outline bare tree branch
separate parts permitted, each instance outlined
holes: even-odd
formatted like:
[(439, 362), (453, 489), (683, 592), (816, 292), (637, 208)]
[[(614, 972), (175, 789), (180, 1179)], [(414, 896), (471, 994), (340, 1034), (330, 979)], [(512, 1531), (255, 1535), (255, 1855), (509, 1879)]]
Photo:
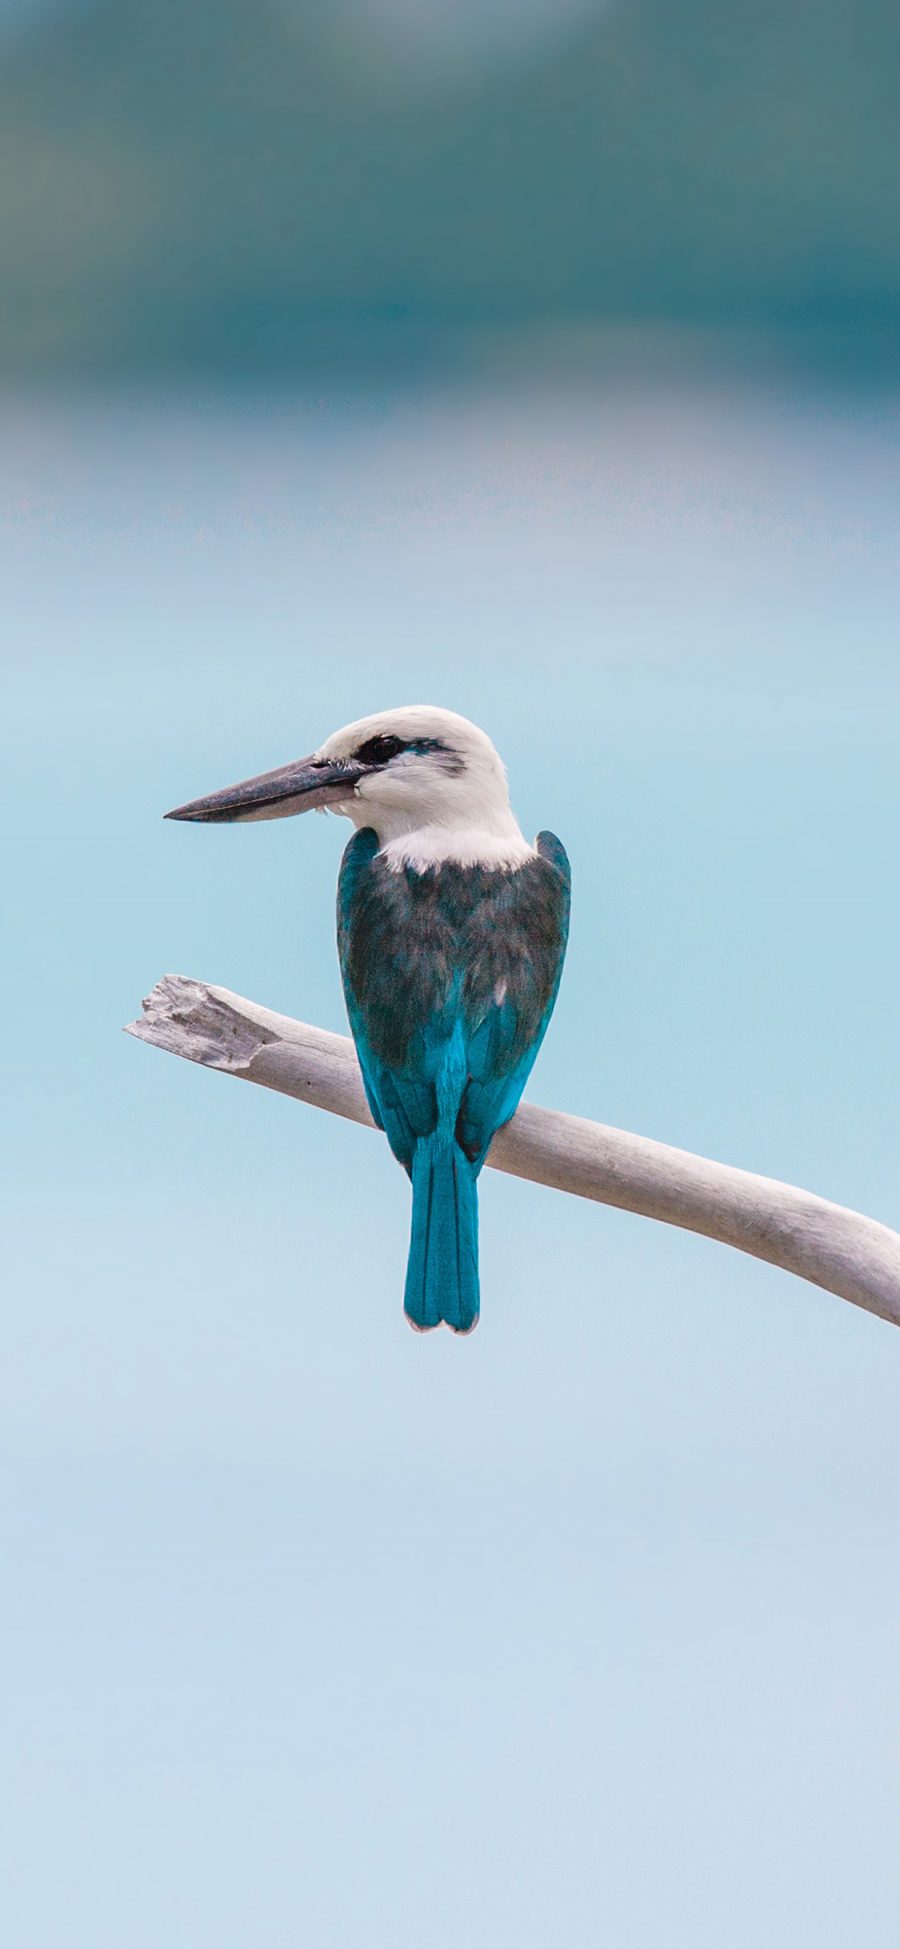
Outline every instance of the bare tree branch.
[[(563, 1112), (523, 1105), (492, 1145), (487, 1163), (505, 1172), (706, 1235), (794, 1273), (895, 1324), (900, 1324), (900, 1236), (883, 1224), (797, 1188)], [(359, 1123), (372, 1125), (351, 1040), (272, 1012), (229, 991), (180, 976), (166, 976), (143, 1003), (144, 1015), (127, 1032), (179, 1056), (286, 1094)]]

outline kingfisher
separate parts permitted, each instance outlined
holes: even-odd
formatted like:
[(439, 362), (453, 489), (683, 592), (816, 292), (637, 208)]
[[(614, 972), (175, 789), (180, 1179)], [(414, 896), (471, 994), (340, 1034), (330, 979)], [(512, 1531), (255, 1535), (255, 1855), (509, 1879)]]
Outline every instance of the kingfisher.
[(419, 704), (362, 718), (334, 733), (310, 756), (179, 807), (165, 817), (207, 823), (274, 819), (317, 809), (347, 817), (356, 829), (343, 854), (337, 893), (338, 952), (347, 1010), (371, 1113), (412, 1182), (412, 1216), (403, 1310), (419, 1332), (444, 1324), (458, 1334), (470, 1333), (479, 1317), (477, 1180), (494, 1135), (514, 1115), (556, 1001), (569, 926), (570, 870), (563, 844), (547, 830), (528, 843), (512, 810), (505, 767), (489, 737), (473, 723), (449, 710)]

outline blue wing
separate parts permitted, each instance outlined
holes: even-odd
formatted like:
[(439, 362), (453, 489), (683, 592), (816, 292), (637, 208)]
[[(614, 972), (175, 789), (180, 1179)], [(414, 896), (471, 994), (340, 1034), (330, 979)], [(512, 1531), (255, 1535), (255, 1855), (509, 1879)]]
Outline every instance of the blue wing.
[(370, 1109), (377, 1126), (385, 1131), (394, 1154), (411, 1171), (416, 1139), (432, 1130), (434, 1122), (433, 1092), (404, 1077), (402, 1087), (373, 1047), (367, 1026), (365, 1009), (348, 977), (350, 934), (354, 902), (379, 849), (377, 834), (368, 827), (356, 833), (344, 852), (339, 879), (337, 906), (339, 956), (348, 1016)]
[(455, 1138), (478, 1170), (496, 1130), (513, 1115), (544, 1035), (556, 999), (568, 932), (570, 884), (568, 859), (560, 842), (549, 832), (537, 837), (538, 860), (512, 874), (445, 866), (436, 874), (395, 874), (377, 860), (378, 841), (374, 831), (359, 832), (346, 848), (338, 888), (339, 951), (349, 1018), (373, 1115), (401, 1162), (411, 1171), (417, 1141), (440, 1127)]
[(549, 969), (542, 967), (539, 975), (540, 1009), (533, 1010), (535, 975), (526, 952), (524, 968), (513, 963), (502, 1002), (494, 1002), (470, 1033), (467, 1044), (468, 1079), (460, 1110), (458, 1137), (463, 1148), (480, 1169), (495, 1133), (514, 1115), (553, 1013), (561, 977), (569, 927), (571, 879), (569, 861), (562, 843), (550, 832), (541, 832), (536, 840), (538, 852), (558, 877), (561, 895), (558, 914), (554, 919), (557, 948)]

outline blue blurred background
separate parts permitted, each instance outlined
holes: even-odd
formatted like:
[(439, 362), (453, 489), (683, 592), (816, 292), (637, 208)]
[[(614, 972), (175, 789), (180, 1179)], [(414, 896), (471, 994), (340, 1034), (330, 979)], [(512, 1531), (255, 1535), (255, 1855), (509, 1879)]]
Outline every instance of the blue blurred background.
[(555, 827), (572, 853), (576, 898), (570, 960), (532, 1096), (786, 1179), (900, 1223), (896, 977), (898, 400), (897, 23), (890, 9), (717, 4), (348, 0), (333, 6), (14, 0), (0, 30), (0, 351), (6, 1126), (3, 1147), (7, 1296), (0, 1396), (4, 1735), (0, 1918), (15, 1949), (495, 1948), (648, 1949), (894, 1949), (898, 1898), (898, 1344), (887, 1326), (772, 1269), (701, 1240), (487, 1173), (482, 1194), (484, 1321), (471, 1342), (410, 1336), (400, 1318), (408, 1188), (373, 1135), (139, 1047), (118, 1032), (165, 969), (210, 978), (312, 1021), (343, 1028), (331, 908), (344, 827), (324, 818), (218, 831), (163, 825), (167, 806), (302, 753), (352, 715), (425, 698), (468, 712), (495, 735), (525, 828)]

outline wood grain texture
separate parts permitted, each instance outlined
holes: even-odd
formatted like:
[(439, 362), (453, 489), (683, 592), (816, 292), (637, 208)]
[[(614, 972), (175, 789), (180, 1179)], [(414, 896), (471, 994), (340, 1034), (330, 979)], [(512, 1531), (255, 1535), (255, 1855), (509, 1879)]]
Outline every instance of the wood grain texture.
[[(566, 1113), (523, 1103), (509, 1125), (496, 1135), (486, 1162), (495, 1169), (702, 1234), (796, 1274), (894, 1324), (900, 1325), (900, 1236), (884, 1224), (798, 1188)], [(278, 1014), (225, 989), (172, 974), (163, 978), (144, 1002), (142, 1019), (128, 1026), (129, 1034), (191, 1061), (267, 1087), (356, 1122), (372, 1126), (352, 1040)]]

